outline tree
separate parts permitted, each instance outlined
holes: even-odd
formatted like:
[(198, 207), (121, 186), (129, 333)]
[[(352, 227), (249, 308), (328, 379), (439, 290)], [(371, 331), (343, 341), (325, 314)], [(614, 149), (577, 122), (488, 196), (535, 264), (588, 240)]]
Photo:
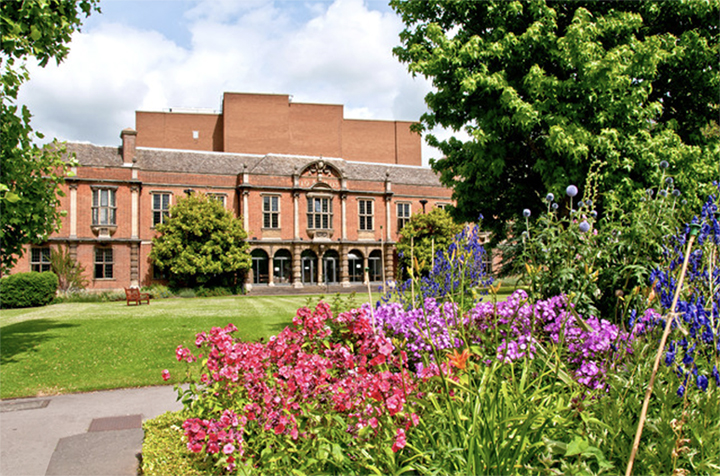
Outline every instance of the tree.
[[(456, 223), (450, 215), (443, 208), (435, 208), (428, 213), (420, 213), (414, 214), (401, 230), (401, 235), (397, 245), (400, 265), (406, 270), (419, 269), (420, 275), (426, 275), (432, 268), (434, 253), (446, 249), (452, 242), (455, 236), (462, 231), (463, 226)], [(414, 269), (411, 256), (418, 262)]]
[(156, 266), (169, 271), (171, 275), (171, 283), (176, 286), (219, 285), (233, 285), (238, 272), (248, 270), (251, 264), (251, 258), (248, 252), (247, 234), (243, 228), (241, 220), (234, 217), (220, 202), (201, 193), (191, 195), (180, 200), (170, 208), (167, 220), (156, 228), (158, 235), (154, 238), (150, 258)]
[(50, 259), (51, 269), (58, 279), (58, 291), (67, 294), (83, 290), (87, 286), (89, 281), (85, 276), (85, 268), (77, 260), (73, 258), (67, 247), (59, 247), (56, 249), (52, 249), (50, 253)]
[(72, 33), (81, 26), (81, 15), (87, 17), (96, 6), (97, 0), (5, 0), (0, 3), (0, 29), (2, 33), (0, 63), (2, 70), (1, 82), (0, 129), (2, 139), (0, 149), (0, 274), (8, 271), (23, 254), (23, 246), (30, 243), (41, 243), (59, 227), (60, 214), (59, 206), (60, 187), (67, 172), (67, 164), (62, 159), (65, 149), (59, 145), (40, 147), (33, 142), (34, 137), (43, 138), (42, 134), (33, 132), (30, 122), (31, 115), (27, 107), (17, 105), (18, 89), (29, 77), (25, 63), (32, 56), (44, 67), (51, 58), (59, 63), (67, 56)]
[(685, 197), (698, 207), (720, 174), (720, 152), (717, 129), (720, 70), (718, 66), (720, 1), (525, 1), (491, 0), (464, 2), (445, 0), (393, 0), (391, 4), (407, 25), (394, 52), (412, 73), (431, 79), (435, 90), (425, 97), (430, 111), (422, 116), (419, 129), (445, 128), (470, 134), (466, 142), (453, 137), (441, 141), (429, 134), (428, 142), (441, 150), (445, 157), (430, 162), (444, 185), (454, 188), (456, 218), (469, 221), (482, 214), (486, 223), (501, 239), (505, 222), (519, 216), (524, 207), (539, 210), (548, 191), (560, 197), (569, 183), (583, 188), (591, 168), (596, 169), (599, 202), (610, 192), (630, 206), (644, 189), (655, 184), (661, 173), (659, 165), (664, 160)]

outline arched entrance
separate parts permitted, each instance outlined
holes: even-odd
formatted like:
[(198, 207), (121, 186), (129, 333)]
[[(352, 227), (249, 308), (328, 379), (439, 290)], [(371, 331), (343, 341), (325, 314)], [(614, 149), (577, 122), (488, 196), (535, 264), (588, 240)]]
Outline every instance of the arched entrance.
[(256, 249), (251, 252), (253, 279), (253, 284), (267, 284), (269, 279), (269, 259), (267, 253), (261, 249)]
[(382, 282), (383, 278), (382, 259), (382, 254), (380, 250), (373, 250), (368, 257), (369, 278), (370, 282)]
[(362, 283), (363, 279), (364, 255), (359, 251), (353, 248), (348, 254), (348, 267), (349, 281), (353, 283)]
[(275, 254), (273, 260), (273, 280), (275, 284), (290, 284), (292, 281), (292, 255), (290, 251), (286, 249), (280, 249)]
[(311, 250), (304, 250), (301, 255), (301, 268), (302, 284), (317, 284), (318, 259), (316, 254)]
[(334, 284), (338, 283), (339, 279), (339, 255), (337, 251), (333, 250), (328, 250), (323, 257), (323, 280), (325, 284)]

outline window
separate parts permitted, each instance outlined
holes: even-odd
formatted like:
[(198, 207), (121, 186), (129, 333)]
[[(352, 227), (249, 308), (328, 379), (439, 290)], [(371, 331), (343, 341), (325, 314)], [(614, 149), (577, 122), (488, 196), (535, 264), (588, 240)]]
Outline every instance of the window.
[(373, 201), (371, 200), (359, 199), (359, 230), (373, 230)]
[(308, 228), (313, 229), (331, 229), (332, 225), (332, 202), (330, 198), (312, 197), (308, 197), (308, 208), (307, 212)]
[(406, 202), (397, 203), (397, 217), (398, 231), (400, 231), (410, 219), (411, 213), (410, 203)]
[(31, 250), (31, 271), (38, 272), (43, 272), (51, 270), (50, 259), (50, 247), (33, 247)]
[(94, 188), (92, 192), (93, 201), (92, 202), (92, 225), (116, 225), (116, 190), (109, 188)]
[(153, 193), (153, 227), (158, 225), (164, 223), (169, 216), (169, 210), (171, 197), (171, 193)]
[(445, 203), (440, 202), (436, 203), (436, 208), (442, 209), (445, 210), (448, 206), (450, 204), (446, 203)]
[(279, 204), (280, 196), (267, 196), (263, 196), (263, 228), (279, 228)]
[(226, 194), (215, 193), (211, 193), (207, 195), (210, 199), (215, 200), (221, 203), (224, 208), (225, 208), (226, 204)]
[(95, 248), (95, 279), (113, 279), (113, 252), (112, 248)]

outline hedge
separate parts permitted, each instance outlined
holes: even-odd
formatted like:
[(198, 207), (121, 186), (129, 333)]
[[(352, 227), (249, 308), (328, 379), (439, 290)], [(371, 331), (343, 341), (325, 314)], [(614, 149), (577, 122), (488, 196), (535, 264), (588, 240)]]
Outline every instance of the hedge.
[(58, 286), (58, 278), (53, 272), (30, 272), (13, 274), (0, 279), (0, 307), (5, 308), (16, 308), (44, 306), (52, 302), (55, 297)]

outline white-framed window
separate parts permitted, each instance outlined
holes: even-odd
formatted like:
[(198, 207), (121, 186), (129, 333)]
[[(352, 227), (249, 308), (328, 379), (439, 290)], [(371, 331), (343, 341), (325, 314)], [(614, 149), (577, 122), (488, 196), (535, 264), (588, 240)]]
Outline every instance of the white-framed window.
[(98, 187), (92, 189), (92, 225), (116, 225), (116, 188), (102, 188)]
[(280, 227), (280, 196), (276, 195), (263, 195), (262, 198), (263, 224), (263, 228), (271, 228), (276, 229)]
[(95, 258), (94, 262), (95, 266), (95, 270), (94, 275), (95, 279), (113, 279), (113, 249), (109, 247), (95, 247)]
[(308, 197), (307, 216), (308, 224), (308, 228), (313, 229), (332, 229), (332, 199), (328, 197)]
[(161, 192), (153, 192), (152, 197), (153, 228), (158, 225), (164, 223), (169, 216), (169, 211), (171, 200), (171, 193)]
[(30, 262), (31, 266), (31, 271), (36, 272), (43, 272), (51, 270), (50, 257), (50, 247), (32, 247), (31, 250)]
[(222, 193), (210, 193), (206, 195), (211, 199), (215, 200), (221, 203), (224, 209), (226, 206), (227, 195)]
[(410, 219), (411, 215), (411, 204), (408, 202), (399, 202), (395, 205), (397, 205), (397, 221), (398, 231), (400, 231)]
[(443, 202), (439, 202), (435, 204), (436, 208), (437, 208), (445, 210), (449, 205), (449, 203)]
[(368, 231), (374, 229), (373, 222), (374, 213), (373, 210), (373, 200), (367, 199), (358, 199), (359, 215), (359, 230)]

